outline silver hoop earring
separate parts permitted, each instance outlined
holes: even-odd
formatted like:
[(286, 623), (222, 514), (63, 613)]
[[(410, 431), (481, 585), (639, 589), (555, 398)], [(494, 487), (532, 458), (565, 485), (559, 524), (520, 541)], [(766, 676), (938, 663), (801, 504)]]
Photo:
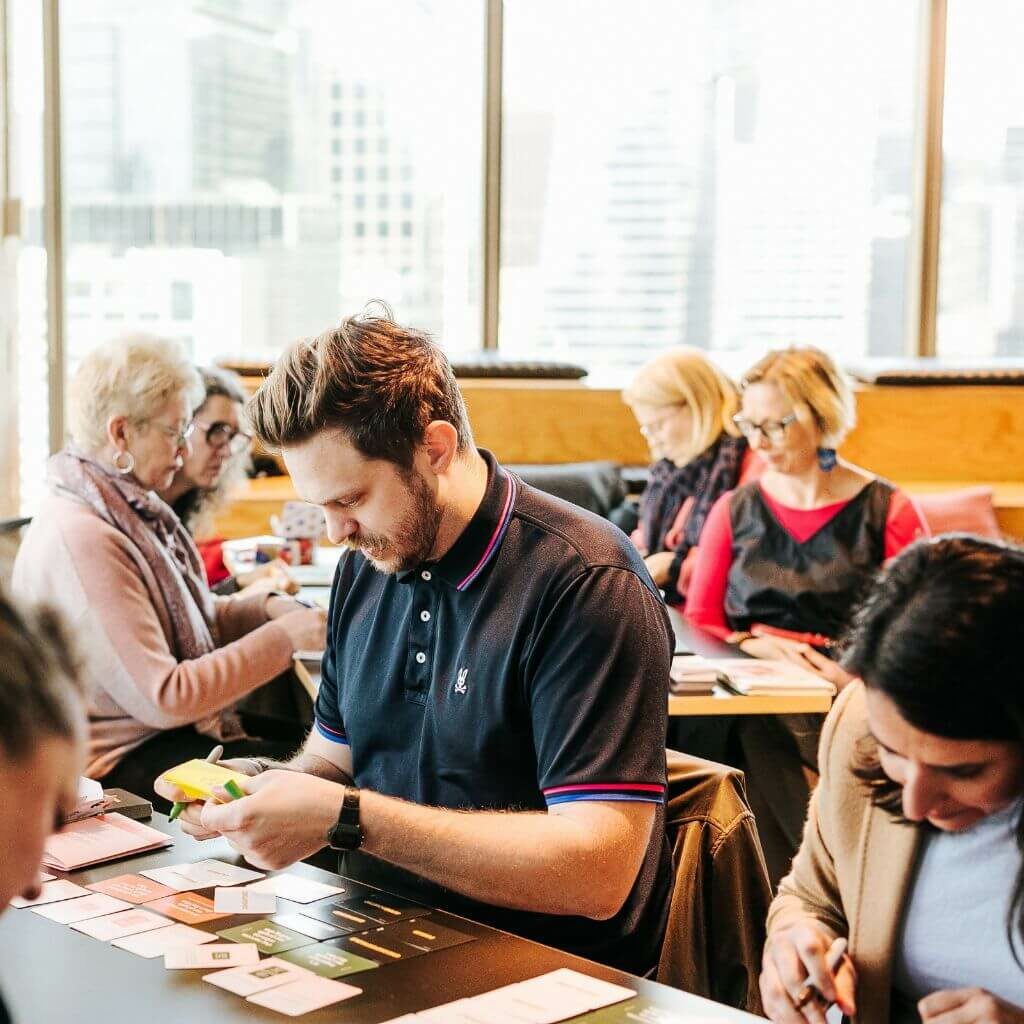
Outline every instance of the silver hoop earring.
[[(118, 451), (114, 456), (112, 461), (115, 469), (122, 475), (127, 475), (133, 472), (135, 465), (134, 457), (130, 451)], [(126, 464), (122, 465), (121, 462), (122, 458), (126, 459)]]

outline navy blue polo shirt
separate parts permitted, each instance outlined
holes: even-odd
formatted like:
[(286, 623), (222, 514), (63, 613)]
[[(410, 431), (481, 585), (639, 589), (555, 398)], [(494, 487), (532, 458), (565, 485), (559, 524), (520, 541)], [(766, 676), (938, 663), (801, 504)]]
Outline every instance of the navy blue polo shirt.
[(670, 854), (664, 830), (666, 691), (674, 640), (664, 605), (638, 553), (623, 533), (603, 519), (528, 486), (482, 451), (489, 473), (482, 505), (442, 559), (399, 574), (381, 574), (359, 553), (341, 560), (332, 591), (327, 642), (314, 726), (326, 739), (350, 745), (357, 786), (421, 804), (456, 809), (540, 811), (565, 801), (648, 801), (658, 808), (647, 854), (630, 896), (619, 913), (607, 921), (499, 909), (454, 896), (435, 902), (503, 928), (630, 971), (645, 970), (656, 962), (664, 930), (671, 880)]

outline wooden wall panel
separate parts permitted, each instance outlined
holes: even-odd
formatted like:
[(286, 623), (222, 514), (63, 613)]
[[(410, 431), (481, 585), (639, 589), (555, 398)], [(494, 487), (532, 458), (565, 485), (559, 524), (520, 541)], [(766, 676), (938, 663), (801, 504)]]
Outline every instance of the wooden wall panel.
[[(994, 485), (1000, 523), (1011, 536), (1024, 537), (1024, 387), (863, 387), (857, 389), (858, 425), (843, 447), (843, 455), (913, 491), (957, 488), (979, 482)], [(593, 388), (577, 382), (465, 380), (461, 384), (478, 444), (492, 450), (503, 461), (513, 463), (551, 463), (607, 459), (626, 465), (642, 465), (648, 461), (648, 450), (631, 412), (616, 389)], [(256, 481), (220, 524), (225, 536), (242, 536), (267, 531), (269, 515), (293, 494), (288, 480)]]

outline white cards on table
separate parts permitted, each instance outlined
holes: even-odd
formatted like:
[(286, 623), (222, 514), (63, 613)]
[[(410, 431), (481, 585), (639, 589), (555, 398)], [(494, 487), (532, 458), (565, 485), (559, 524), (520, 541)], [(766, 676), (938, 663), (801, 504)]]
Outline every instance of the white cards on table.
[(134, 907), (132, 909), (100, 918), (95, 918), (72, 924), (71, 928), (101, 941), (108, 942), (112, 940), (167, 927), (168, 919), (145, 909)]
[(308, 977), (304, 977), (248, 997), (248, 1002), (268, 1008), (289, 1016), (296, 1017), (353, 997), (362, 993), (361, 989), (344, 983), (325, 978), (309, 972)]
[(389, 1024), (480, 1024), (493, 1021), (526, 1022), (530, 1024), (554, 1024), (635, 996), (636, 991), (603, 981), (570, 969), (560, 969), (530, 980), (506, 986), (471, 998), (463, 999), (414, 1014), (393, 1019)]
[(325, 884), (294, 874), (283, 873), (269, 876), (262, 880), (246, 887), (251, 892), (269, 893), (292, 902), (306, 904), (335, 895), (342, 894), (346, 891), (343, 887)]
[(249, 996), (302, 978), (307, 975), (316, 976), (304, 968), (274, 957), (263, 960), (255, 966), (235, 968), (204, 975), (202, 980), (241, 996)]
[(167, 951), (164, 956), (164, 964), (166, 969), (227, 968), (259, 964), (259, 950), (253, 943), (209, 943), (209, 944), (181, 947)]
[(13, 897), (10, 902), (11, 907), (20, 908), (33, 907), (89, 895), (89, 891), (67, 880), (59, 879), (42, 884), (39, 897), (33, 900), (27, 900), (21, 897)]
[(151, 959), (164, 955), (170, 950), (184, 946), (198, 945), (215, 941), (217, 936), (183, 924), (172, 924), (167, 927), (144, 932), (116, 939), (111, 944), (145, 958)]
[(62, 924), (71, 924), (116, 913), (134, 908), (129, 903), (101, 893), (94, 893), (90, 895), (32, 908), (32, 912)]
[(277, 909), (277, 896), (272, 893), (255, 891), (250, 887), (215, 888), (214, 901), (214, 910), (219, 913), (238, 914), (250, 914), (263, 915), (275, 913)]
[(140, 871), (140, 874), (180, 892), (216, 886), (228, 887), (243, 884), (264, 878), (264, 873), (232, 865), (213, 859), (206, 859), (198, 862)]

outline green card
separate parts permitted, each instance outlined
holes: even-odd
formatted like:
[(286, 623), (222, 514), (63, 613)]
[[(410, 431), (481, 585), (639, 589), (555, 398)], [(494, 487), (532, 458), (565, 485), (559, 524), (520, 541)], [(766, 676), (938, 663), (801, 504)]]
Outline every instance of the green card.
[(376, 968), (378, 963), (339, 948), (332, 940), (296, 949), (282, 954), (281, 958), (327, 978), (336, 978)]
[(314, 939), (282, 926), (266, 919), (262, 919), (239, 926), (217, 932), (220, 937), (236, 942), (255, 944), (261, 954), (273, 955), (315, 943)]

